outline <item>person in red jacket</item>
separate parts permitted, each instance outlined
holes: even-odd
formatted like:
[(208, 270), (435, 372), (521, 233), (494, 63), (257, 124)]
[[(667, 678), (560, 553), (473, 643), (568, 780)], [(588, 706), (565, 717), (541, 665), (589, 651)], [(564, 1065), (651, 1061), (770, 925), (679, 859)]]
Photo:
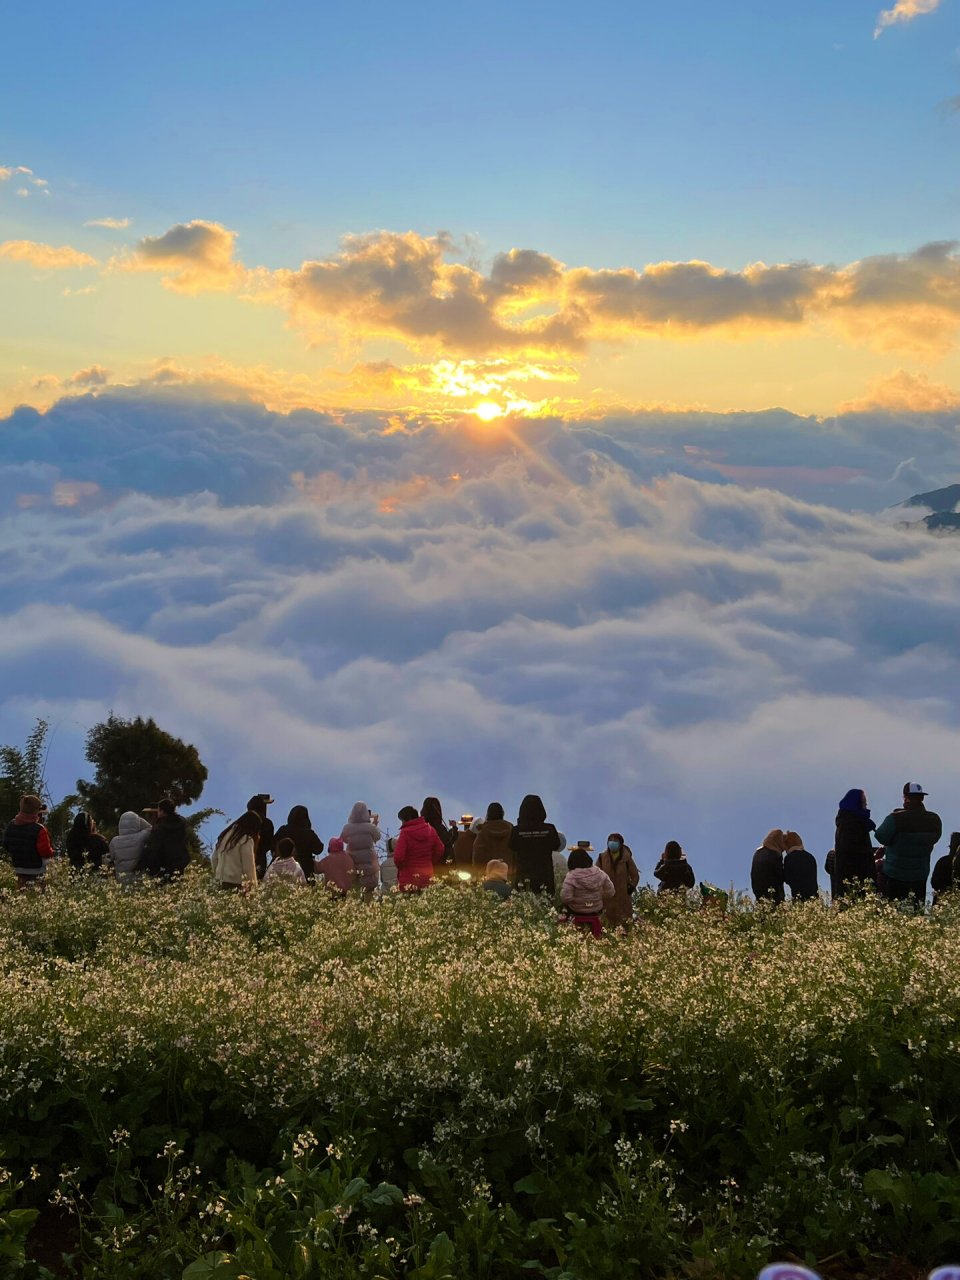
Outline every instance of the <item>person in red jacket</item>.
[(447, 848), (434, 827), (411, 806), (406, 806), (397, 813), (402, 825), (396, 841), (394, 860), (398, 874), (398, 887), (400, 891), (417, 891), (429, 884), (434, 874), (434, 865), (444, 858)]
[(40, 820), (43, 815), (43, 803), (36, 795), (21, 796), (18, 814), (7, 826), (3, 836), (2, 845), (10, 859), (17, 877), (19, 889), (36, 888), (43, 890), (46, 864), (54, 855), (48, 832)]

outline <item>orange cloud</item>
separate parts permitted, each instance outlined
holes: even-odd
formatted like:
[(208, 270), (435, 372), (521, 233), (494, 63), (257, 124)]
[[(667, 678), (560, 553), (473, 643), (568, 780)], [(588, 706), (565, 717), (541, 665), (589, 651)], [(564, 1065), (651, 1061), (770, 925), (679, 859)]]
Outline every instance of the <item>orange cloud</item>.
[(97, 265), (97, 260), (90, 255), (65, 245), (59, 247), (27, 240), (12, 240), (0, 243), (0, 256), (16, 262), (26, 262), (33, 266), (45, 269), (73, 269)]
[(893, 7), (880, 13), (874, 33), (874, 38), (878, 38), (888, 27), (896, 24), (909, 22), (916, 18), (937, 11), (942, 0), (897, 0)]
[(236, 234), (219, 224), (198, 219), (175, 225), (159, 237), (145, 237), (139, 241), (130, 257), (119, 260), (114, 264), (126, 270), (159, 272), (164, 277), (163, 284), (176, 291), (191, 294), (207, 290), (227, 290), (241, 285), (247, 273), (234, 258)]
[(933, 382), (923, 374), (916, 374), (903, 370), (899, 370), (893, 374), (877, 381), (864, 396), (841, 403), (836, 410), (838, 414), (869, 412), (880, 410), (912, 413), (955, 412), (960, 410), (960, 392), (944, 384)]

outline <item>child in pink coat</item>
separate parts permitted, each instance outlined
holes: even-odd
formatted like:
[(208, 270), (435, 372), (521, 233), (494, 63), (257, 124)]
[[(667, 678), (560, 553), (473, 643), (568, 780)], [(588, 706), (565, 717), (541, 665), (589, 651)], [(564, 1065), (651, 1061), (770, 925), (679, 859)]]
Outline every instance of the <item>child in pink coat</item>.
[(606, 873), (594, 864), (585, 848), (575, 848), (568, 857), (568, 872), (561, 889), (561, 900), (566, 908), (573, 923), (581, 929), (590, 931), (595, 938), (599, 938), (602, 932), (601, 915), (605, 901), (613, 898), (615, 891), (614, 883)]

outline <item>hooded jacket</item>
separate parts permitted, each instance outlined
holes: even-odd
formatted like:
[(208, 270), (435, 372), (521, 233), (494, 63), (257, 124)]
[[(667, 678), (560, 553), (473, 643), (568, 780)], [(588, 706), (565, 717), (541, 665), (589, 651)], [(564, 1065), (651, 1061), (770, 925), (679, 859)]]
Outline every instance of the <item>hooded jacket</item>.
[(785, 900), (782, 846), (783, 833), (776, 829), (769, 832), (762, 845), (754, 852), (751, 869), (751, 887), (756, 900), (770, 899), (779, 903)]
[(514, 825), (504, 819), (488, 819), (479, 826), (473, 846), (472, 853), (473, 866), (475, 870), (484, 870), (488, 861), (496, 859), (506, 862), (511, 876), (514, 874), (514, 857), (509, 844)]
[(108, 853), (108, 845), (103, 836), (96, 832), (85, 829), (81, 830), (74, 828), (68, 833), (65, 843), (66, 852), (71, 866), (75, 871), (98, 870), (102, 867), (103, 861)]
[(350, 853), (344, 849), (342, 838), (332, 838), (329, 842), (329, 852), (317, 864), (316, 874), (323, 877), (327, 888), (346, 894), (359, 883), (355, 865)]
[(654, 870), (654, 877), (661, 882), (657, 893), (679, 892), (685, 889), (692, 889), (696, 884), (694, 872), (685, 857), (681, 857), (669, 859), (662, 857)]
[(537, 795), (527, 795), (521, 804), (517, 822), (509, 838), (509, 847), (515, 855), (515, 879), (517, 887), (525, 887), (535, 892), (555, 893), (555, 884), (552, 853), (563, 847), (563, 841), (554, 825), (546, 821), (546, 812), (542, 800)]
[(47, 860), (53, 857), (54, 853), (47, 830), (32, 814), (18, 813), (5, 829), (2, 844), (11, 860), (14, 872), (21, 877), (40, 877), (44, 875)]
[(606, 904), (605, 915), (608, 923), (612, 926), (627, 925), (633, 917), (632, 895), (639, 882), (639, 872), (629, 846), (623, 844), (617, 854), (605, 847), (600, 853), (597, 865), (610, 877), (615, 889), (615, 896)]
[(926, 881), (929, 874), (931, 853), (942, 834), (942, 823), (939, 815), (926, 809), (921, 800), (918, 804), (895, 811), (887, 816), (877, 829), (877, 840), (884, 848), (883, 870), (888, 879), (914, 884)]
[(806, 901), (816, 899), (819, 893), (817, 865), (815, 857), (800, 846), (794, 846), (787, 850), (783, 859), (783, 876), (785, 884), (790, 888), (792, 900)]
[(295, 856), (308, 882), (313, 882), (315, 875), (314, 861), (324, 853), (324, 844), (312, 827), (307, 806), (297, 805), (290, 810), (287, 821), (274, 833), (272, 846), (275, 851), (283, 837), (291, 839), (295, 847)]
[(858, 790), (850, 790), (841, 800), (836, 819), (834, 850), (834, 866), (831, 874), (834, 896), (841, 897), (864, 881), (873, 887), (876, 877), (875, 856), (871, 834), (877, 828), (864, 804), (864, 793)]
[(233, 843), (227, 844), (232, 828), (220, 837), (213, 851), (211, 862), (212, 870), (215, 879), (220, 885), (235, 886), (245, 886), (255, 891), (259, 886), (256, 861), (256, 839), (252, 836), (243, 836)]
[(140, 869), (152, 877), (168, 878), (173, 875), (182, 873), (190, 863), (190, 857), (186, 823), (181, 815), (174, 813), (166, 815), (161, 814), (146, 838), (141, 854)]
[(285, 858), (274, 858), (268, 867), (264, 877), (264, 883), (283, 881), (301, 887), (306, 887), (307, 879), (302, 867), (295, 856)]
[(112, 863), (118, 877), (129, 878), (137, 873), (144, 844), (152, 828), (149, 822), (131, 810), (121, 814), (118, 825), (118, 834), (109, 843), (108, 861)]
[(433, 826), (421, 816), (404, 822), (401, 827), (394, 850), (394, 861), (398, 874), (398, 889), (403, 890), (424, 888), (433, 877), (435, 864), (444, 859), (445, 846)]
[(586, 868), (578, 868), (568, 872), (561, 888), (561, 900), (574, 916), (598, 915), (606, 903), (615, 896), (615, 888), (611, 878), (597, 865)]
[(356, 871), (356, 882), (366, 890), (375, 890), (379, 883), (379, 861), (374, 847), (381, 837), (380, 829), (371, 821), (370, 810), (364, 802), (357, 802), (352, 808), (348, 822), (342, 829), (341, 836), (347, 847)]

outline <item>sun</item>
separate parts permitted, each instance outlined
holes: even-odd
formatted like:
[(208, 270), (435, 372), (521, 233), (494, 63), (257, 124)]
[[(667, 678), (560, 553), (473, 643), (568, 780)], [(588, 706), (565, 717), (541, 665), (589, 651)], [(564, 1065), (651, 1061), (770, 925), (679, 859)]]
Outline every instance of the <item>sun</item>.
[(504, 411), (501, 406), (492, 401), (484, 401), (472, 408), (472, 412), (483, 421), (488, 422), (492, 421), (497, 418), (503, 416)]

